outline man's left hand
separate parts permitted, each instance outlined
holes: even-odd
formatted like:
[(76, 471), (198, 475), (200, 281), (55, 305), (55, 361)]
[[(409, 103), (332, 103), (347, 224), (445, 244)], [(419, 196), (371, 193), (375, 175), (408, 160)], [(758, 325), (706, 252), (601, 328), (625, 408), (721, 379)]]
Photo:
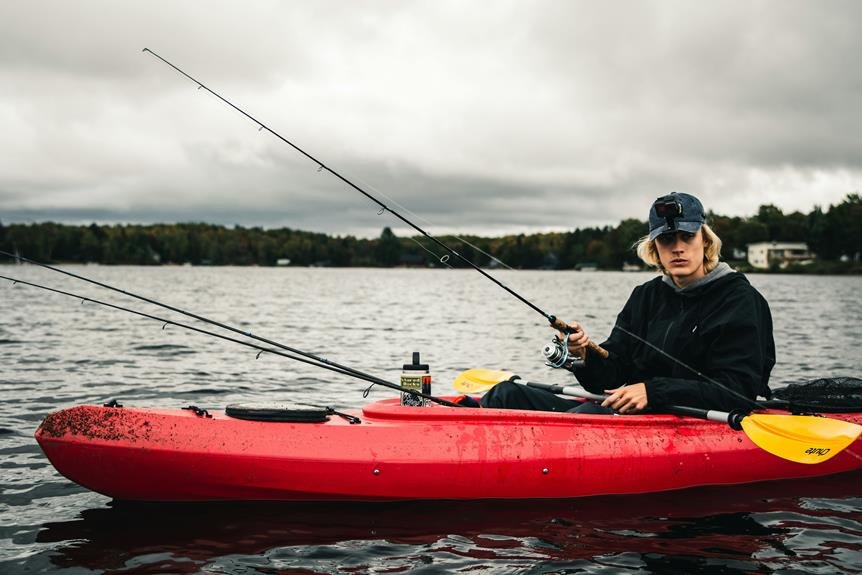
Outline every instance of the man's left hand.
[(644, 382), (625, 386), (612, 390), (606, 390), (610, 395), (602, 402), (602, 406), (609, 407), (617, 411), (622, 414), (639, 412), (643, 410), (647, 407), (648, 403), (646, 388)]

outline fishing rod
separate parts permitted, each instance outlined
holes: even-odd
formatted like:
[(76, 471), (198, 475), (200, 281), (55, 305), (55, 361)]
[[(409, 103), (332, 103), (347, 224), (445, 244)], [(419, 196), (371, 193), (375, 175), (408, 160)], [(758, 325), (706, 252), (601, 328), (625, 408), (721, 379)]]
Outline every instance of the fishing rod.
[[(280, 134), (270, 127), (180, 68), (148, 48), (142, 50), (150, 54), (198, 86), (250, 120), (258, 126), (258, 131), (266, 131), (285, 143), (305, 157), (318, 165), (318, 171), (326, 171), (379, 206), (381, 215), (385, 210), (442, 248), (468, 265), (526, 305), (547, 319), (550, 325), (566, 335), (565, 340), (554, 337), (553, 341), (545, 346), (543, 351), (547, 364), (552, 367), (566, 367), (578, 361), (569, 354), (567, 344), (568, 336), (575, 333), (574, 329), (557, 317), (546, 312), (507, 286), (452, 248), (414, 223), (399, 212), (391, 208), (379, 199), (343, 175)], [(656, 350), (698, 376), (724, 390), (749, 402), (752, 400), (707, 376), (637, 335), (619, 326), (615, 326), (626, 334)], [(591, 340), (586, 346), (602, 358), (609, 358), (609, 352)]]
[[(283, 136), (267, 125), (186, 72), (150, 49), (144, 47), (143, 51), (150, 54), (192, 82), (224, 103), (250, 120), (258, 126), (258, 131), (266, 131), (285, 143), (318, 166), (318, 171), (326, 171), (376, 204), (380, 209), (379, 213), (388, 212), (401, 221), (409, 226), (434, 243), (472, 268), (529, 307), (547, 319), (551, 326), (567, 334), (575, 332), (564, 321), (546, 312), (507, 286), (454, 249), (416, 224), (412, 221), (316, 157)], [(590, 348), (603, 357), (607, 357), (607, 351), (590, 341)]]
[(130, 292), (76, 273), (53, 266), (19, 255), (14, 255), (0, 249), (0, 254), (9, 257), (14, 257), (18, 260), (44, 268), (97, 286), (106, 289), (167, 309), (206, 323), (276, 347), (355, 374), (364, 376), (365, 374), (352, 368), (337, 363), (322, 357), (290, 347), (275, 341), (256, 335), (249, 331), (245, 331), (226, 324), (176, 307), (136, 293)]
[(266, 347), (176, 321), (62, 290), (2, 275), (0, 279), (11, 281), (13, 285), (20, 284), (67, 296), (85, 302), (89, 302), (112, 309), (122, 311), (159, 322), (163, 324), (162, 330), (171, 325), (249, 347), (258, 350), (257, 358), (265, 352), (329, 370), (344, 375), (352, 377), (424, 398), (439, 404), (452, 407), (463, 407), (455, 403), (443, 399), (394, 384), (372, 375), (366, 374), (354, 369), (345, 367), (310, 353), (294, 349), (287, 346), (278, 346), (293, 352), (289, 353), (272, 348)]

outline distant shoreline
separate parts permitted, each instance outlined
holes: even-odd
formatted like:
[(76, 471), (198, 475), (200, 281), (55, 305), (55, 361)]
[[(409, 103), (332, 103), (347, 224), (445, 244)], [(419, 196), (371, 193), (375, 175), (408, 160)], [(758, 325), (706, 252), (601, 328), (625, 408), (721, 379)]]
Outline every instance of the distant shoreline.
[[(646, 221), (627, 219), (614, 226), (582, 228), (567, 231), (487, 237), (477, 236), (399, 237), (387, 226), (377, 238), (368, 239), (281, 228), (273, 229), (200, 223), (88, 225), (70, 225), (52, 222), (0, 224), (0, 249), (42, 262), (95, 263), (107, 265), (174, 265), (219, 266), (380, 267), (439, 267), (501, 269), (567, 270), (571, 269), (628, 270), (643, 266), (632, 248), (649, 230)], [(862, 274), (862, 196), (850, 193), (843, 202), (824, 210), (819, 207), (807, 215), (796, 212), (785, 214), (774, 205), (761, 206), (756, 215), (745, 218), (706, 214), (709, 225), (722, 240), (722, 255), (743, 272), (835, 275)], [(748, 246), (765, 242), (800, 245), (807, 254), (815, 254), (807, 264), (796, 263), (786, 266), (777, 260), (769, 270), (753, 269), (746, 259)]]
[[(86, 262), (72, 261), (52, 261), (47, 263), (54, 265), (99, 266), (107, 267), (176, 268), (237, 268), (298, 269), (335, 269), (414, 270), (425, 270), (444, 271), (448, 269), (438, 266), (372, 266), (294, 265), (285, 266), (253, 264), (196, 264), (186, 263), (180, 264), (170, 263), (147, 264)], [(729, 265), (734, 269), (748, 275), (789, 275), (812, 276), (849, 276), (862, 275), (862, 264), (838, 262), (839, 266), (820, 266), (814, 265), (798, 266), (788, 269), (758, 269), (729, 260)], [(648, 269), (634, 270), (608, 269), (599, 268), (595, 269), (577, 270), (573, 268), (565, 269), (517, 268), (510, 269), (482, 267), (483, 270), (491, 272), (572, 272), (583, 273), (658, 274), (657, 270)], [(14, 261), (1, 261), (0, 266), (18, 267)], [(21, 266), (39, 267), (22, 262)], [(456, 268), (465, 271), (470, 271), (472, 268)]]

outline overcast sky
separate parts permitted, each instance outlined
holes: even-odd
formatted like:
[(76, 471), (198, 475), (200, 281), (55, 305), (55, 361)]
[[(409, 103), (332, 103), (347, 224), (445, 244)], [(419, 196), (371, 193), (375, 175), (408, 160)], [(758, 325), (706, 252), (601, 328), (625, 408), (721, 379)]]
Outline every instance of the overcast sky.
[(377, 236), (384, 225), (404, 229), (367, 200), (152, 57), (140, 51), (148, 46), (352, 180), (405, 206), (433, 233), (456, 231), (484, 235), (613, 224), (628, 216), (644, 219), (651, 200), (672, 190), (695, 193), (707, 207), (724, 214), (749, 215), (766, 202), (788, 211), (825, 207), (862, 187), (862, 3), (853, 1), (577, 2), (504, 1), (352, 2), (1, 1), (0, 6), (0, 221), (131, 222), (202, 221)]

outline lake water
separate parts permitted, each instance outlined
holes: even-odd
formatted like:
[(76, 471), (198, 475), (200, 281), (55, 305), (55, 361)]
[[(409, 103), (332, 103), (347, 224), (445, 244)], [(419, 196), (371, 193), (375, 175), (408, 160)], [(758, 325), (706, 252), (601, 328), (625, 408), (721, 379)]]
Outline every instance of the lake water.
[[(124, 405), (219, 408), (236, 401), (311, 403), (347, 407), (363, 406), (365, 383), (277, 357), (232, 344), (59, 295), (3, 281), (0, 285), (0, 462), (0, 573), (393, 573), (862, 573), (862, 474), (748, 486), (702, 488), (673, 493), (546, 502), (432, 504), (122, 505), (70, 483), (51, 467), (32, 437), (45, 415), (61, 407), (119, 399)], [(552, 335), (542, 317), (472, 271), (414, 270), (67, 266), (69, 270), (192, 311), (394, 381), (414, 350), (432, 367), (435, 393), (449, 393), (454, 375), (470, 367), (507, 369), (534, 380), (569, 384), (572, 376), (543, 367), (539, 351)], [(754, 275), (749, 278), (772, 305), (779, 361), (773, 373), (774, 386), (826, 376), (862, 375), (862, 278)], [(579, 319), (596, 340), (604, 339), (632, 288), (652, 276), (645, 273), (504, 271), (494, 275), (544, 309), (565, 319)], [(0, 266), (0, 273), (183, 321), (178, 315), (34, 266)], [(394, 396), (395, 391), (374, 387), (370, 400)]]

